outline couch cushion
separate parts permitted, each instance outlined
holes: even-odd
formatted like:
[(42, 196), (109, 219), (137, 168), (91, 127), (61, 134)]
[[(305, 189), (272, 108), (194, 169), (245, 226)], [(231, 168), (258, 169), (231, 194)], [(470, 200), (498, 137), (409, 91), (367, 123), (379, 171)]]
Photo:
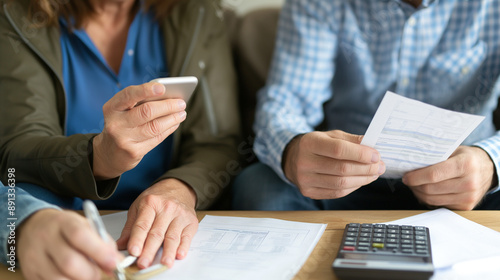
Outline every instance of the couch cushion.
[(266, 8), (247, 13), (239, 18), (236, 30), (232, 32), (233, 42), (234, 58), (239, 81), (239, 100), (242, 122), (243, 135), (245, 140), (252, 138), (254, 134), (252, 128), (254, 118), (256, 102), (256, 94), (265, 84), (274, 48), (277, 25), (280, 9), (278, 8)]

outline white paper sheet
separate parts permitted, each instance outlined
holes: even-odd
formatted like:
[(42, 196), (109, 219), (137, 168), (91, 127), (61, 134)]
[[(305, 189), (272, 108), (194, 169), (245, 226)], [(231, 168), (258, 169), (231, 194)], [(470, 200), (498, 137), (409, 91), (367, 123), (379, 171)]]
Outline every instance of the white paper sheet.
[[(257, 279), (261, 280), (290, 279), (298, 272), (307, 259), (321, 237), (327, 224), (300, 223), (275, 219), (260, 218), (223, 217), (206, 215), (200, 223), (187, 257), (183, 260), (177, 260), (173, 268), (151, 279), (197, 279), (212, 280)], [(126, 219), (126, 212), (123, 212), (102, 217), (108, 231), (114, 238), (118, 238)]]
[(447, 159), (466, 138), (480, 123), (485, 117), (446, 110), (418, 101), (404, 97), (388, 91), (384, 97), (360, 144), (375, 148), (381, 155), (382, 160), (386, 166), (386, 171), (381, 177), (388, 178), (400, 178), (407, 172), (438, 163)]
[(500, 233), (464, 218), (461, 216), (449, 210), (443, 208), (387, 223), (389, 224), (403, 224), (425, 226), (429, 228), (431, 241), (431, 246), (433, 261), (435, 268), (435, 273), (431, 280), (456, 279), (454, 280), (476, 279), (487, 280), (500, 279)]

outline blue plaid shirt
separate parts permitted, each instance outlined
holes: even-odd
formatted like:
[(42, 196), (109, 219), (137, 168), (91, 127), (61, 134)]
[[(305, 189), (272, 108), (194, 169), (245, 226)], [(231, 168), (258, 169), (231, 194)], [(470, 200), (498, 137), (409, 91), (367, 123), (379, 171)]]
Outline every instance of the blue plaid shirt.
[(443, 108), (485, 116), (486, 120), (464, 141), (463, 145), (475, 145), (485, 150), (493, 161), (498, 172), (500, 164), (500, 139), (492, 120), (492, 114), (497, 105), (500, 89), (500, 1), (490, 0), (424, 0), (418, 9), (400, 0), (289, 0), (284, 5), (279, 22), (276, 49), (266, 87), (259, 92), (256, 119), (254, 127), (257, 135), (254, 148), (259, 159), (270, 166), (286, 181), (281, 165), (281, 159), (284, 148), (294, 136), (316, 130), (321, 123), (324, 129), (337, 129), (356, 134), (364, 134), (384, 95), (387, 90)]

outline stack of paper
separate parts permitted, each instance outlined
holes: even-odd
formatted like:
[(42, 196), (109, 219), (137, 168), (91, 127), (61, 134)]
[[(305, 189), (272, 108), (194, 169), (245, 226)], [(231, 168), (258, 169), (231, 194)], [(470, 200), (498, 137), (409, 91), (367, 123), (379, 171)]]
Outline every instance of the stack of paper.
[(500, 279), (500, 233), (471, 221), (449, 210), (443, 208), (414, 216), (390, 222), (388, 223), (397, 224), (403, 224), (425, 226), (429, 228), (430, 233), (433, 262), (435, 269), (435, 273), (431, 280), (468, 280), (472, 279), (491, 280), (496, 280)]

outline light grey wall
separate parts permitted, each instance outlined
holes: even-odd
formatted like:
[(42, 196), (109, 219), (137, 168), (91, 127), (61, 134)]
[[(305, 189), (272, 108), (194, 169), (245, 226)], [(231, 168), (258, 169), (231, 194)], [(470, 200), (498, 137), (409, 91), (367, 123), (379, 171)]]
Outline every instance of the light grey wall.
[(282, 5), (285, 0), (224, 0), (222, 1), (225, 6), (230, 7), (236, 10), (239, 14), (243, 14), (249, 11), (260, 8), (267, 7), (274, 7)]

